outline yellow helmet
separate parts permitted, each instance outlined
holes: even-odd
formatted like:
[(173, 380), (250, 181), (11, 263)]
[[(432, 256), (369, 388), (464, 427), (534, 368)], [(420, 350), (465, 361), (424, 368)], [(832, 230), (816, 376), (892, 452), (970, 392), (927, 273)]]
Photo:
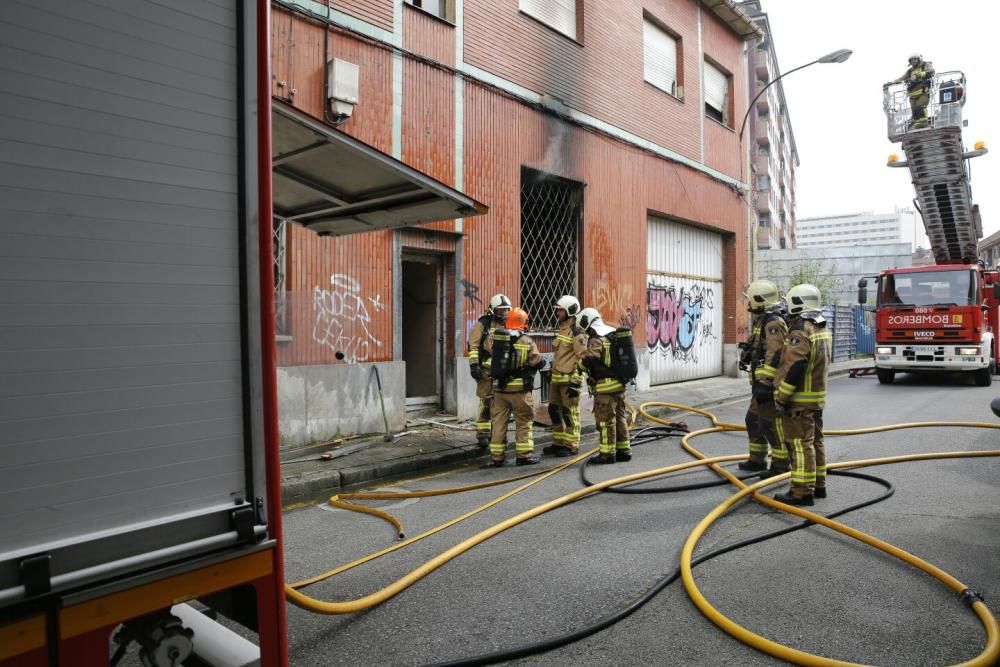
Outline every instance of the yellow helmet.
[(805, 283), (791, 287), (785, 297), (789, 314), (794, 315), (810, 311), (819, 311), (821, 308), (821, 294), (819, 289), (815, 285)]
[(757, 312), (767, 309), (776, 305), (780, 302), (780, 296), (777, 286), (772, 282), (768, 280), (756, 280), (749, 284), (746, 292), (746, 296), (750, 304), (750, 310)]

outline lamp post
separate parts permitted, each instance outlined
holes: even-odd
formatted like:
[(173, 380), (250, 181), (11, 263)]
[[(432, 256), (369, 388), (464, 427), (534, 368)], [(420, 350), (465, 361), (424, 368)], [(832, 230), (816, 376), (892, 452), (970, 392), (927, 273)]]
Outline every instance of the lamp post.
[(846, 61), (851, 55), (853, 51), (846, 49), (840, 49), (810, 62), (792, 69), (775, 78), (766, 84), (757, 94), (750, 103), (743, 119), (739, 134), (740, 142), (742, 139), (743, 135), (749, 115), (759, 97), (772, 85), (784, 77), (792, 73), (817, 63), (841, 63)]

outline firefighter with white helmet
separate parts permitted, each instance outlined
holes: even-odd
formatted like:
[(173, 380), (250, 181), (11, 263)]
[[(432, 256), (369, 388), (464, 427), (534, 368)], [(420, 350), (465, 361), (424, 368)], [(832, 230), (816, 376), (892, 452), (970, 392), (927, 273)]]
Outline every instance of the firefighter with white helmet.
[(822, 430), (829, 365), (832, 360), (832, 335), (821, 312), (821, 294), (818, 288), (810, 284), (800, 284), (791, 288), (785, 297), (790, 319), (788, 332), (780, 364), (773, 379), (775, 404), (777, 415), (776, 428), (790, 454), (791, 470), (791, 487), (788, 492), (774, 496), (777, 500), (794, 505), (814, 505), (814, 498), (826, 498), (826, 461)]
[(489, 447), (493, 467), (501, 467), (505, 461), (507, 428), (509, 419), (513, 416), (515, 423), (515, 442), (516, 462), (517, 466), (537, 464), (539, 460), (533, 456), (534, 446), (532, 427), (534, 419), (534, 408), (532, 394), (534, 375), (544, 366), (544, 360), (535, 343), (527, 333), (528, 315), (525, 310), (516, 307), (509, 310), (503, 327), (494, 328), (487, 338), (485, 347), (492, 357), (491, 371), (494, 386), (491, 410), (491, 425), (492, 435)]
[(580, 421), (579, 406), (583, 377), (581, 362), (587, 350), (587, 334), (576, 324), (576, 316), (582, 311), (577, 297), (564, 294), (554, 305), (558, 326), (553, 345), (553, 354), (549, 395), (549, 414), (552, 421), (553, 444), (543, 449), (543, 453), (564, 457), (576, 454), (580, 440)]
[(577, 325), (588, 334), (587, 350), (582, 362), (587, 371), (589, 385), (594, 397), (594, 415), (599, 437), (599, 454), (590, 459), (591, 463), (609, 464), (631, 461), (631, 452), (628, 425), (628, 410), (625, 399), (625, 385), (614, 372), (613, 365), (611, 336), (616, 332), (615, 328), (604, 323), (599, 312), (593, 308), (584, 308), (577, 316)]
[(911, 108), (912, 128), (918, 128), (928, 126), (927, 109), (930, 99), (931, 89), (935, 72), (932, 64), (924, 60), (921, 54), (914, 52), (908, 56), (908, 67), (904, 74), (890, 82), (886, 83), (884, 88), (896, 83), (905, 82), (909, 103)]
[(503, 327), (507, 315), (511, 308), (511, 301), (506, 295), (499, 293), (491, 297), (483, 316), (479, 318), (469, 334), (468, 349), (471, 376), (477, 383), (476, 393), (479, 400), (479, 405), (476, 422), (477, 441), (480, 448), (485, 449), (489, 446), (491, 435), (491, 408), (493, 397), (493, 384), (490, 372), (491, 360), (489, 352), (484, 346), (488, 337), (497, 327)]
[[(749, 443), (749, 459), (738, 466), (741, 470), (761, 472), (763, 478), (783, 473), (788, 470), (788, 454), (775, 430), (775, 412), (772, 383), (783, 348), (788, 329), (784, 318), (781, 298), (777, 286), (769, 280), (755, 280), (748, 287), (746, 293), (752, 318), (750, 338), (741, 345), (740, 368), (750, 374), (752, 397), (745, 419)], [(771, 453), (771, 467), (766, 470), (769, 445)]]

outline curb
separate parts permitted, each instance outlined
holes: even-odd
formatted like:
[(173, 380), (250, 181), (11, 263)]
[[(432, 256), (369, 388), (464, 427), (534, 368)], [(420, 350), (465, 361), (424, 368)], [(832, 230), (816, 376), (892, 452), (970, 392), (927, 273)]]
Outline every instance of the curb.
[[(325, 494), (333, 495), (348, 487), (403, 475), (419, 471), (431, 472), (438, 468), (486, 457), (486, 453), (475, 444), (471, 443), (449, 449), (352, 467), (302, 473), (298, 476), (282, 479), (282, 504), (288, 505), (318, 498)], [(704, 409), (714, 407), (727, 402), (744, 398), (749, 395), (749, 390), (698, 403), (691, 406)], [(544, 446), (552, 443), (551, 434), (543, 433), (535, 439), (536, 445)], [(847, 376), (852, 367), (831, 370), (829, 378)], [(597, 430), (592, 423), (581, 427), (581, 435), (592, 435)], [(667, 407), (663, 412), (672, 411)], [(653, 412), (658, 415), (660, 409)]]

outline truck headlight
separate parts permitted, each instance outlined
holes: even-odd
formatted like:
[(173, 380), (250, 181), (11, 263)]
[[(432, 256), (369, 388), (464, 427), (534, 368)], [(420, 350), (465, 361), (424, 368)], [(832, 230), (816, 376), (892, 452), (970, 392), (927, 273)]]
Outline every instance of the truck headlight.
[(889, 347), (881, 346), (876, 348), (876, 354), (881, 355), (892, 355), (896, 353), (895, 347)]
[(978, 347), (960, 347), (955, 349), (958, 355), (969, 356), (976, 356), (980, 355), (981, 351)]

